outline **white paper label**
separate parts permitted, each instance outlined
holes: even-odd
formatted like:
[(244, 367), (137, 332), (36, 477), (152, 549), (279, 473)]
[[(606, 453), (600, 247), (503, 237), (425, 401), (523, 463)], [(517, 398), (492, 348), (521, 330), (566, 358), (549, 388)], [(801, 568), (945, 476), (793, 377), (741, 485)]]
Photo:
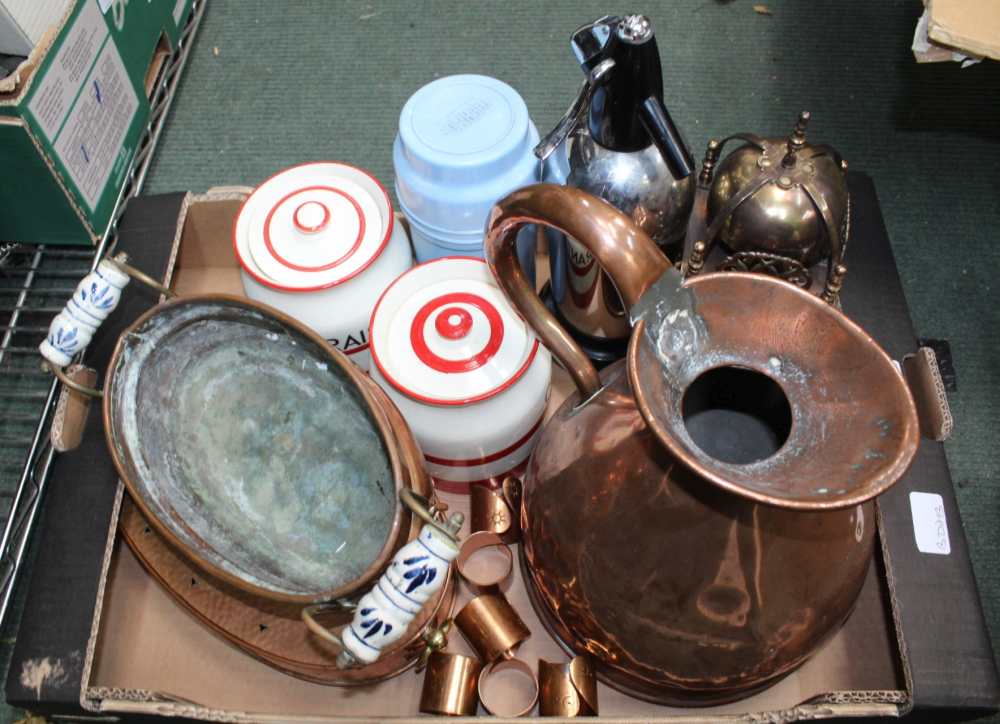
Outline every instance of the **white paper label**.
[(50, 65), (42, 82), (37, 88), (28, 106), (30, 111), (50, 141), (56, 136), (72, 105), (84, 77), (90, 70), (103, 45), (109, 39), (109, 30), (95, 2), (87, 2), (81, 10)]
[(95, 2), (87, 2), (70, 35), (64, 43), (29, 106), (88, 207), (93, 211), (107, 183), (120, 151), (120, 147), (138, 108), (138, 97), (128, 77), (125, 67)]
[(915, 539), (918, 550), (924, 553), (943, 555), (950, 555), (951, 549), (945, 511), (942, 497), (937, 494), (917, 492), (910, 492), (910, 503), (913, 521)]

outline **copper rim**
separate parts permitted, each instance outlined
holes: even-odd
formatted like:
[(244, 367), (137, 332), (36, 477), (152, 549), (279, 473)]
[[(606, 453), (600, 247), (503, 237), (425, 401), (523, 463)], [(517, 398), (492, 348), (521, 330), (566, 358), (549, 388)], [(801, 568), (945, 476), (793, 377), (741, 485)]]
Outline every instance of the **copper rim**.
[(273, 317), (317, 345), (346, 375), (367, 405), (381, 437), (392, 469), (396, 493), (404, 484), (403, 468), (389, 419), (369, 387), (363, 373), (340, 352), (312, 330), (277, 309), (248, 298), (227, 294), (208, 294), (174, 298), (147, 310), (121, 333), (108, 365), (102, 409), (106, 443), (117, 471), (133, 500), (153, 527), (172, 545), (202, 570), (240, 589), (267, 599), (296, 603), (319, 603), (349, 596), (376, 578), (387, 565), (400, 544), (401, 533), (410, 527), (410, 514), (397, 500), (393, 521), (379, 555), (357, 579), (338, 588), (313, 594), (293, 594), (265, 588), (249, 582), (205, 560), (178, 538), (170, 527), (164, 524), (143, 498), (143, 493), (131, 477), (129, 467), (119, 454), (112, 423), (113, 389), (112, 381), (118, 367), (126, 339), (155, 315), (175, 306), (203, 303), (223, 303), (246, 307)]
[[(798, 500), (772, 495), (736, 484), (699, 462), (674, 436), (652, 411), (650, 402), (639, 381), (639, 344), (645, 333), (645, 319), (641, 319), (633, 328), (626, 360), (630, 387), (643, 418), (661, 443), (675, 456), (695, 473), (728, 491), (750, 500), (783, 508), (799, 510), (824, 510), (844, 508), (860, 504), (882, 493), (894, 484), (909, 468), (919, 443), (919, 430), (916, 424), (908, 425), (896, 459), (880, 473), (859, 490), (829, 497), (822, 500)], [(783, 292), (797, 295), (804, 305), (811, 305), (823, 314), (841, 316), (839, 322), (854, 336), (866, 341), (875, 349), (886, 366), (894, 370), (899, 379), (900, 388), (903, 392), (909, 419), (916, 421), (916, 407), (904, 378), (891, 359), (867, 332), (847, 317), (817, 297), (783, 280), (763, 275), (754, 275), (755, 280), (763, 285), (776, 285), (782, 287)], [(717, 272), (690, 278), (683, 283), (694, 289), (701, 285), (732, 276), (746, 277), (742, 272)], [(766, 370), (754, 370), (766, 375)]]

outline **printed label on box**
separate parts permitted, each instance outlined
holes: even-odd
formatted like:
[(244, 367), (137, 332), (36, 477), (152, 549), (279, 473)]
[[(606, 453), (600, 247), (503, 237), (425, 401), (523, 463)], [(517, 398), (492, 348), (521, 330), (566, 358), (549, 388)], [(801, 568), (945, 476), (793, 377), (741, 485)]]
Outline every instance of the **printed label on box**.
[(31, 101), (29, 109), (52, 144), (55, 155), (62, 163), (89, 208), (93, 211), (106, 185), (123, 141), (139, 105), (138, 99), (122, 60), (96, 4), (90, 1), (85, 6)]
[(47, 137), (52, 140), (67, 116), (85, 75), (89, 72), (102, 46), (109, 39), (109, 30), (96, 4), (87, 1), (67, 34), (41, 83), (36, 88), (28, 108)]
[(915, 539), (918, 550), (924, 553), (943, 555), (950, 555), (951, 549), (946, 516), (942, 497), (937, 494), (918, 492), (910, 492), (910, 503), (913, 521)]

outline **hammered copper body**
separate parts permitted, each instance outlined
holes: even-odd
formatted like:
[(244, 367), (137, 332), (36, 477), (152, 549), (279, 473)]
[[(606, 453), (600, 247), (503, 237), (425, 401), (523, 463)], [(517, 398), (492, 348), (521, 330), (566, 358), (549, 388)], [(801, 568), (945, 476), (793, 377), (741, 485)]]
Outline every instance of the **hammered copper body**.
[[(574, 377), (578, 388), (543, 428), (524, 481), (522, 512), (523, 550), (529, 592), (543, 621), (569, 650), (593, 655), (601, 679), (636, 696), (658, 702), (685, 705), (713, 704), (746, 696), (799, 666), (850, 614), (872, 558), (875, 526), (872, 498), (893, 483), (907, 468), (917, 447), (918, 429), (912, 397), (892, 362), (864, 331), (819, 299), (781, 280), (753, 274), (713, 274), (676, 285), (668, 263), (639, 229), (612, 207), (574, 190), (538, 184), (513, 193), (493, 208), (486, 245), (488, 261), (513, 302)], [(512, 236), (523, 223), (550, 224), (586, 243), (619, 287), (635, 321), (627, 359), (597, 374), (537, 300), (512, 258)], [(722, 368), (753, 370), (777, 383), (787, 399), (792, 419), (787, 440), (772, 456), (740, 464), (713, 458), (694, 442), (682, 416), (686, 391), (707, 371)]]

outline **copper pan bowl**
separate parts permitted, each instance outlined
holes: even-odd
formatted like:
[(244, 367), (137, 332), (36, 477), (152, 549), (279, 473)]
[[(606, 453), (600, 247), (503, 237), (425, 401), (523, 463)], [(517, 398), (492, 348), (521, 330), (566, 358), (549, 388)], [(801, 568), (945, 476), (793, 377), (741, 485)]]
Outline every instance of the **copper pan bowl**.
[(210, 295), (172, 299), (143, 314), (121, 335), (109, 365), (103, 409), (107, 443), (117, 469), (133, 500), (160, 535), (206, 573), (254, 596), (298, 605), (351, 597), (370, 587), (395, 553), (414, 533), (410, 513), (397, 499), (401, 487), (430, 489), (419, 465), (420, 452), (396, 409), (352, 363), (304, 325), (267, 306), (235, 296)]

